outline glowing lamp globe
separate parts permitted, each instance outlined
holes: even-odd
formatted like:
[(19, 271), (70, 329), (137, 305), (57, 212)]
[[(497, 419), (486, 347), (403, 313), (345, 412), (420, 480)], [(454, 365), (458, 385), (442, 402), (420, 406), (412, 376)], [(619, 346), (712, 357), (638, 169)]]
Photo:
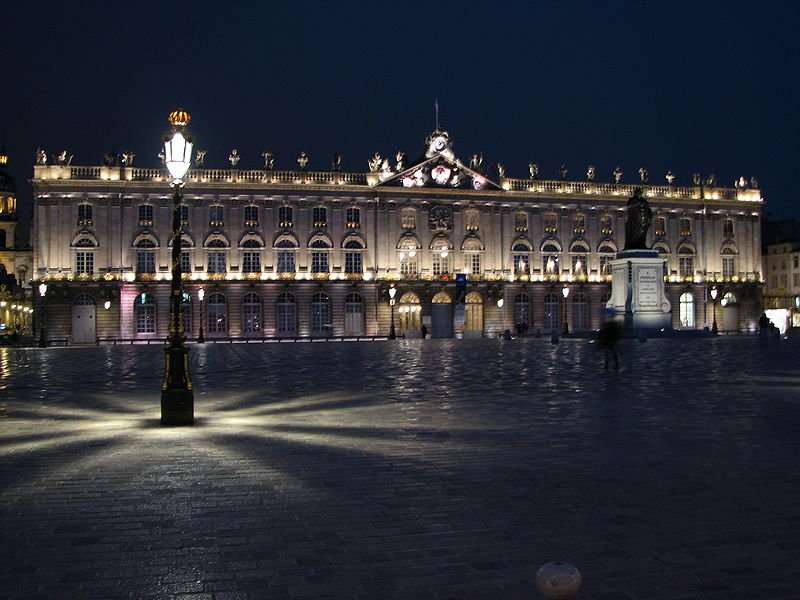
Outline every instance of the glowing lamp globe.
[(48, 286), (46, 283), (42, 283), (38, 286), (38, 290), (40, 294), (40, 296), (44, 297), (45, 296), (47, 292)]
[(565, 300), (566, 299), (569, 295), (570, 290), (569, 287), (565, 286), (566, 287), (562, 288), (562, 294)]
[(716, 287), (715, 287), (711, 289), (710, 293), (713, 300), (716, 300), (718, 293), (718, 291)]
[(190, 115), (181, 109), (171, 112), (168, 119), (174, 130), (164, 138), (164, 154), (166, 166), (174, 180), (181, 180), (187, 173), (191, 164), (191, 159), (193, 143), (192, 138), (184, 134), (184, 127), (190, 122)]

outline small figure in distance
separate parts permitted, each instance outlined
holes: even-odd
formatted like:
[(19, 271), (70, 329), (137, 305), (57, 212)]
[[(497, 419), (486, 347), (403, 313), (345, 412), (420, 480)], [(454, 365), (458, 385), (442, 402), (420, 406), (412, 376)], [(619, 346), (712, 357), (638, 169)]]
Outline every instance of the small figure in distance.
[(619, 337), (619, 327), (615, 319), (607, 316), (599, 331), (598, 339), (599, 345), (604, 349), (604, 369), (608, 372), (609, 364), (609, 355), (613, 356), (615, 370), (619, 370), (619, 363), (616, 348), (616, 344)]
[(427, 334), (428, 332), (427, 328), (425, 324), (422, 324), (421, 329), (421, 336), (423, 340), (427, 338)]

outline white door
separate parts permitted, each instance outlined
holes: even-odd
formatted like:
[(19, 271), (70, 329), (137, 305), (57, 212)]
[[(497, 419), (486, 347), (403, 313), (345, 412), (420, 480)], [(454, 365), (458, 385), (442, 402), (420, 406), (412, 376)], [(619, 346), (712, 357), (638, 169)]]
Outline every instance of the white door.
[(97, 342), (96, 333), (96, 309), (93, 298), (86, 294), (81, 294), (74, 300), (72, 308), (72, 343), (77, 344), (93, 344)]

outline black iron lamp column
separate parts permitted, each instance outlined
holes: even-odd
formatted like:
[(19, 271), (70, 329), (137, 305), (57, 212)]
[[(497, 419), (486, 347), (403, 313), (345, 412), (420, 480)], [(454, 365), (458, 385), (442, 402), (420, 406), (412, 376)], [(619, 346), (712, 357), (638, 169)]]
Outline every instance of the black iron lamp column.
[(562, 289), (562, 293), (564, 300), (564, 316), (563, 321), (562, 334), (565, 335), (569, 334), (569, 330), (567, 316), (567, 300), (570, 291), (569, 287), (565, 285)]
[(193, 393), (188, 364), (188, 349), (185, 344), (184, 327), (182, 315), (182, 301), (181, 238), (182, 231), (180, 205), (182, 197), (183, 179), (190, 167), (193, 142), (186, 129), (191, 117), (186, 111), (179, 109), (169, 114), (170, 132), (164, 137), (165, 163), (172, 179), (171, 185), (173, 189), (172, 260), (169, 320), (169, 332), (165, 349), (165, 371), (162, 385), (161, 408), (161, 425), (192, 425), (194, 421), (194, 410)]
[(41, 283), (38, 288), (41, 300), (40, 305), (40, 334), (38, 346), (42, 348), (46, 347), (47, 345), (45, 334), (45, 297), (47, 292), (48, 286), (46, 283)]
[(397, 291), (397, 289), (394, 284), (391, 284), (388, 291), (390, 299), (389, 301), (390, 305), (391, 313), (391, 322), (389, 335), (389, 339), (394, 340), (396, 339), (396, 335), (394, 318), (394, 314), (395, 298)]
[(718, 335), (718, 328), (716, 320), (716, 300), (718, 293), (716, 286), (713, 286), (710, 292), (712, 298), (713, 304), (713, 308), (712, 335)]
[(197, 339), (197, 343), (204, 343), (204, 328), (203, 330), (204, 323), (203, 304), (204, 302), (205, 292), (203, 288), (198, 289), (198, 297), (200, 305), (200, 321), (199, 334)]

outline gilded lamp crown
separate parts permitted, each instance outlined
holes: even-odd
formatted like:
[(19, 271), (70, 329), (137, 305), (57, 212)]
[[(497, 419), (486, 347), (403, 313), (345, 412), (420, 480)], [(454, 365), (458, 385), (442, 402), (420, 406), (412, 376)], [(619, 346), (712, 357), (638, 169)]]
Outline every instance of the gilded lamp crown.
[(188, 112), (180, 108), (173, 111), (169, 114), (168, 120), (170, 124), (174, 127), (185, 127), (189, 123), (191, 118)]

